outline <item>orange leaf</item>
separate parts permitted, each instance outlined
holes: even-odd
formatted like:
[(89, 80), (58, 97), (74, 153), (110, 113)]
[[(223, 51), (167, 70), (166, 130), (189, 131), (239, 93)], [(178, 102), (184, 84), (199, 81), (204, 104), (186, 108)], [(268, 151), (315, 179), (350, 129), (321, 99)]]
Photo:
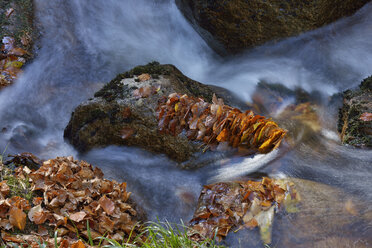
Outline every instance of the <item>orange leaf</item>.
[(252, 229), (256, 227), (257, 225), (258, 227), (258, 223), (256, 219), (254, 218), (251, 219), (251, 220), (244, 224), (245, 226)]
[(23, 56), (27, 54), (28, 52), (21, 48), (15, 47), (11, 49), (8, 53), (14, 55), (19, 56)]
[(24, 230), (26, 223), (26, 215), (21, 209), (14, 207), (10, 209), (9, 214), (9, 220), (11, 224), (21, 230)]
[(360, 117), (360, 120), (365, 121), (372, 121), (372, 113), (368, 113), (367, 112), (363, 113)]
[(43, 201), (43, 197), (36, 197), (34, 198), (33, 199), (33, 204), (36, 205), (40, 205)]
[(145, 73), (146, 74), (142, 74), (138, 76), (139, 81), (141, 82), (146, 81), (152, 78), (151, 77), (149, 74)]
[(107, 214), (112, 215), (115, 209), (115, 205), (113, 201), (112, 200), (108, 198), (104, 195), (104, 196), (100, 198), (99, 203), (100, 205)]
[(223, 129), (217, 137), (217, 141), (222, 142), (226, 141), (227, 139), (228, 131), (227, 129)]
[(86, 247), (82, 241), (80, 240), (76, 242), (71, 245), (71, 248), (85, 248)]

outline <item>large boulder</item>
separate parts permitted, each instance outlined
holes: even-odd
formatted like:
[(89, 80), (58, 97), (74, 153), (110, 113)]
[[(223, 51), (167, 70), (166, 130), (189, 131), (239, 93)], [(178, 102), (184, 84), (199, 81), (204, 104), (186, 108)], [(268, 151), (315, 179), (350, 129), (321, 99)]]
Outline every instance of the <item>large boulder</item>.
[(343, 105), (339, 112), (339, 116), (338, 129), (341, 134), (341, 138), (343, 143), (353, 145), (359, 147), (372, 147), (372, 76), (365, 79), (357, 89), (353, 90), (348, 90), (344, 92), (344, 96)]
[(161, 134), (158, 130), (158, 105), (160, 100), (175, 92), (194, 97), (200, 97), (210, 102), (214, 94), (224, 99), (225, 103), (234, 106), (244, 107), (240, 101), (226, 90), (219, 87), (204, 85), (186, 77), (175, 67), (171, 65), (160, 65), (157, 61), (144, 66), (139, 66), (125, 73), (119, 75), (96, 93), (95, 97), (79, 105), (72, 114), (71, 119), (63, 134), (79, 151), (84, 152), (96, 147), (101, 147), (112, 145), (136, 146), (153, 152), (166, 154), (172, 159), (178, 162), (183, 162), (198, 157), (197, 154), (203, 152), (199, 142), (191, 141), (184, 135)]
[(176, 0), (180, 10), (204, 39), (216, 50), (221, 53), (236, 53), (245, 49), (262, 44), (268, 41), (276, 40), (287, 37), (294, 36), (306, 31), (313, 30), (343, 17), (351, 15), (370, 0), (363, 0), (358, 1), (350, 0), (289, 0), (285, 1), (281, 0), (231, 0), (225, 1), (207, 0)]

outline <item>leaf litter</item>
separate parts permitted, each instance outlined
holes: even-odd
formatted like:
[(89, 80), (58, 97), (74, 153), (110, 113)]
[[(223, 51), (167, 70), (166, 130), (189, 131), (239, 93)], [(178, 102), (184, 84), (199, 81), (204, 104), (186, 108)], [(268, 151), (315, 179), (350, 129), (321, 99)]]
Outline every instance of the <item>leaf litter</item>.
[[(55, 239), (50, 236), (56, 231), (58, 247), (89, 247), (78, 239), (82, 237), (90, 238), (104, 237), (120, 241), (130, 236), (134, 238), (141, 232), (140, 227), (136, 224), (144, 218), (136, 210), (133, 202), (130, 198), (131, 193), (126, 190), (126, 183), (119, 183), (114, 180), (111, 181), (103, 178), (103, 174), (100, 169), (96, 168), (84, 161), (77, 161), (70, 157), (59, 157), (44, 162), (38, 170), (24, 169), (28, 167), (19, 167), (15, 169), (15, 178), (29, 178), (31, 188), (35, 196), (31, 202), (19, 196), (9, 196), (9, 186), (5, 180), (0, 183), (0, 221), (1, 237), (3, 241), (20, 244), (24, 247), (39, 247), (39, 243), (45, 243), (54, 248)], [(36, 157), (24, 154), (20, 156), (14, 156), (13, 160), (23, 161), (29, 158), (28, 162), (37, 161)], [(9, 234), (18, 229), (24, 233), (15, 235)], [(4, 170), (3, 163), (1, 169)]]
[(193, 217), (189, 224), (192, 229), (188, 234), (194, 240), (199, 241), (216, 236), (216, 238), (220, 240), (225, 237), (233, 228), (236, 231), (246, 228), (250, 229), (259, 228), (262, 241), (266, 244), (271, 244), (271, 231), (274, 218), (274, 213), (283, 210), (290, 212), (294, 212), (297, 205), (301, 199), (295, 188), (293, 183), (277, 179), (271, 179), (264, 177), (261, 181), (233, 182), (223, 182), (204, 186), (200, 196), (198, 205)]
[(203, 141), (206, 146), (204, 150), (209, 149), (223, 151), (232, 148), (237, 148), (242, 151), (253, 152), (268, 153), (279, 146), (286, 133), (286, 131), (278, 126), (275, 122), (260, 115), (256, 115), (250, 110), (243, 112), (236, 108), (225, 105), (222, 99), (219, 99), (213, 94), (212, 104), (206, 102), (201, 98), (191, 97), (185, 94), (172, 93), (167, 98), (163, 98), (159, 101), (158, 112), (158, 128), (161, 133), (170, 134), (175, 136), (180, 134), (185, 133), (189, 140)]
[(30, 54), (25, 50), (15, 45), (15, 39), (12, 37), (6, 36), (2, 38), (2, 45), (0, 49), (0, 88), (7, 86), (13, 83), (14, 81), (22, 72), (21, 68), (26, 61), (27, 56)]

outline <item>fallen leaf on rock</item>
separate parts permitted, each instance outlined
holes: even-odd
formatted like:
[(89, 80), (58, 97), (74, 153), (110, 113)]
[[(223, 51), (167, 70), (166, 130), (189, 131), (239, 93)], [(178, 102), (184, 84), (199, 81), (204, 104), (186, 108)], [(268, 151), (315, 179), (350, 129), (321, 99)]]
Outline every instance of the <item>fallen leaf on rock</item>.
[(151, 79), (151, 76), (149, 74), (145, 73), (146, 74), (142, 74), (138, 76), (139, 81), (142, 82), (146, 81)]
[(271, 120), (259, 115), (254, 115), (252, 111), (242, 112), (238, 109), (225, 105), (221, 99), (218, 99), (214, 94), (212, 104), (206, 102), (202, 99), (176, 93), (171, 93), (165, 101), (159, 101), (158, 112), (158, 128), (161, 133), (171, 134), (175, 136), (185, 130), (190, 140), (201, 140), (209, 147), (217, 147), (217, 150), (225, 150), (230, 147), (234, 148), (251, 150), (262, 153), (268, 153), (279, 146), (286, 133), (286, 131), (278, 127), (276, 123)]
[(146, 86), (142, 87), (133, 91), (133, 96), (139, 98), (146, 98), (150, 96), (152, 92), (152, 90), (150, 86)]
[(348, 199), (345, 203), (345, 208), (347, 212), (353, 216), (358, 216), (358, 212), (356, 207), (353, 201), (351, 200), (353, 199)]
[(122, 114), (123, 119), (127, 119), (130, 118), (132, 113), (131, 114), (131, 109), (129, 107), (125, 107), (127, 108), (123, 108), (125, 109), (121, 112)]
[(299, 200), (299, 197), (292, 185), (285, 183), (280, 180), (270, 179), (265, 177), (260, 181), (235, 182), (227, 183), (218, 183), (204, 186), (199, 199), (198, 206), (190, 223), (191, 230), (188, 234), (191, 239), (199, 241), (216, 236), (220, 240), (226, 236), (231, 229), (236, 227), (238, 231), (244, 227), (251, 229), (259, 227), (262, 241), (267, 244), (271, 243), (271, 231), (274, 218), (274, 209), (280, 210), (281, 204), (285, 204), (283, 193), (285, 196), (292, 195), (293, 199)]
[(126, 139), (132, 136), (135, 132), (135, 130), (131, 128), (122, 128), (120, 134), (121, 134), (121, 138), (124, 139)]
[(17, 207), (12, 207), (9, 212), (9, 220), (12, 225), (16, 227), (20, 230), (24, 230), (26, 223), (26, 215), (22, 210)]
[(363, 113), (360, 117), (360, 120), (367, 122), (368, 121), (372, 121), (372, 113), (368, 113), (367, 112)]
[[(18, 56), (23, 56), (29, 53), (23, 49), (18, 47), (16, 47), (12, 48), (11, 50), (9, 50), (8, 54)], [(21, 64), (22, 65), (18, 67), (20, 67), (23, 65)]]
[(23, 46), (28, 46), (31, 42), (31, 38), (29, 34), (27, 33), (26, 33), (22, 35), (21, 38), (21, 42)]

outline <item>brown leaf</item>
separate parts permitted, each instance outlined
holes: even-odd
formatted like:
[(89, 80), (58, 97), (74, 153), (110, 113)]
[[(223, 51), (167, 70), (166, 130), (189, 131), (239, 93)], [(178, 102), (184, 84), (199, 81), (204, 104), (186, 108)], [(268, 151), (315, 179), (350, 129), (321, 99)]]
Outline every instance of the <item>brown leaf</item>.
[(152, 93), (152, 87), (151, 87), (147, 85), (147, 86), (142, 87), (133, 91), (133, 96), (139, 98), (145, 98), (149, 97)]
[(38, 225), (38, 234), (41, 236), (48, 236), (49, 234), (48, 230), (42, 225)]
[(6, 181), (2, 181), (1, 183), (0, 181), (0, 191), (2, 195), (4, 198), (7, 197), (8, 193), (9, 195), (10, 190), (9, 186), (8, 186)]
[(142, 82), (146, 81), (151, 79), (151, 76), (149, 74), (145, 73), (146, 74), (142, 74), (138, 76), (139, 81)]
[(105, 195), (99, 199), (99, 203), (100, 205), (107, 214), (112, 215), (115, 209), (115, 205), (113, 201), (110, 199), (105, 196), (107, 195)]
[(33, 199), (33, 204), (36, 205), (40, 205), (43, 201), (43, 197), (36, 197), (34, 198)]
[(129, 107), (125, 107), (127, 108), (124, 108), (122, 112), (121, 111), (122, 117), (123, 119), (127, 119), (131, 117), (132, 113), (131, 114), (131, 109)]
[(360, 121), (361, 120), (366, 122), (367, 121), (372, 121), (372, 113), (368, 113), (367, 112), (363, 113), (360, 117)]
[(252, 229), (256, 227), (257, 225), (258, 227), (258, 223), (256, 219), (254, 218), (250, 219), (247, 223), (243, 224), (248, 228)]
[(65, 239), (63, 239), (60, 244), (59, 247), (60, 248), (69, 248), (70, 246), (69, 241)]
[(22, 45), (24, 46), (28, 46), (30, 44), (31, 40), (31, 38), (29, 34), (28, 33), (24, 33), (26, 34), (22, 35), (21, 40)]
[(29, 53), (27, 51), (23, 49), (18, 47), (15, 47), (11, 49), (8, 53), (9, 54), (17, 56), (23, 56)]
[(19, 196), (14, 196), (9, 199), (8, 200), (10, 205), (13, 207), (19, 208), (23, 210), (29, 210), (31, 207), (28, 201), (28, 200), (25, 199)]
[(1, 234), (1, 238), (5, 241), (7, 242), (22, 243), (24, 242), (23, 239), (19, 238), (20, 237), (13, 235), (9, 235), (11, 234), (2, 231)]
[(80, 212), (74, 213), (69, 216), (70, 219), (75, 222), (79, 222), (83, 220), (86, 216), (87, 214), (85, 212), (81, 211)]
[(104, 215), (100, 217), (99, 222), (99, 227), (101, 232), (105, 233), (106, 231), (111, 232), (113, 232), (114, 227), (115, 223), (108, 217)]
[(38, 205), (30, 209), (29, 213), (28, 211), (28, 216), (30, 220), (31, 221), (38, 225), (42, 224), (46, 221), (47, 215), (42, 208), (41, 205)]
[(12, 207), (9, 212), (9, 220), (11, 224), (21, 230), (24, 230), (26, 223), (26, 214), (20, 209), (16, 207)]
[(132, 128), (126, 127), (127, 128), (122, 128), (120, 134), (121, 134), (121, 138), (125, 140), (126, 139), (132, 136), (135, 132), (136, 131)]

